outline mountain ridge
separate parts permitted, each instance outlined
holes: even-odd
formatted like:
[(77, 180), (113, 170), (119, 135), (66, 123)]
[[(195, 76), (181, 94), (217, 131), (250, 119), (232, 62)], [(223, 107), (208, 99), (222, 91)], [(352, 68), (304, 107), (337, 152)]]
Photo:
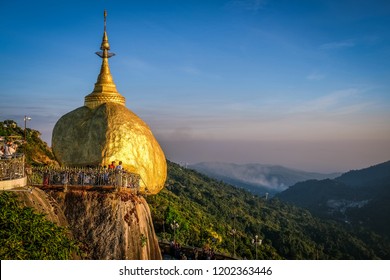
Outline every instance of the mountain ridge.
[(368, 184), (371, 184), (376, 181), (380, 181), (387, 176), (382, 174), (388, 174), (387, 177), (390, 177), (390, 160), (385, 162), (373, 165), (369, 167), (361, 169), (355, 170), (351, 170), (334, 179), (347, 184), (351, 186), (358, 187), (363, 187)]
[(188, 165), (188, 167), (213, 178), (235, 186), (246, 189), (256, 194), (263, 195), (266, 193), (273, 195), (284, 190), (298, 182), (313, 179), (335, 178), (341, 175), (341, 173), (332, 173), (326, 174), (314, 172), (309, 172), (301, 170), (285, 167), (281, 165), (274, 165), (255, 163), (242, 164), (219, 162), (200, 162), (200, 163)]
[[(233, 256), (235, 247), (237, 257), (251, 259), (255, 257), (255, 249), (251, 241), (257, 234), (263, 241), (258, 253), (258, 259), (388, 259), (390, 255), (390, 243), (387, 239), (359, 226), (353, 227), (347, 224), (317, 217), (306, 210), (280, 200), (276, 197), (269, 199), (252, 194), (247, 191), (211, 178), (194, 170), (186, 168), (175, 163), (168, 162), (168, 176), (167, 187), (156, 196), (151, 196), (147, 198), (152, 214), (156, 233), (161, 239), (170, 240), (174, 238), (184, 246), (192, 246), (200, 248), (213, 248), (219, 252)], [(171, 225), (178, 222), (179, 227), (174, 230)], [(231, 235), (234, 228), (235, 234)]]
[(378, 233), (390, 238), (390, 226), (383, 222), (390, 214), (390, 161), (386, 161), (369, 167), (358, 170), (351, 170), (332, 180), (315, 180), (300, 182), (292, 186), (288, 189), (276, 195), (279, 199), (307, 209), (313, 214), (325, 218), (329, 218), (347, 223), (357, 224), (365, 226), (373, 230)]

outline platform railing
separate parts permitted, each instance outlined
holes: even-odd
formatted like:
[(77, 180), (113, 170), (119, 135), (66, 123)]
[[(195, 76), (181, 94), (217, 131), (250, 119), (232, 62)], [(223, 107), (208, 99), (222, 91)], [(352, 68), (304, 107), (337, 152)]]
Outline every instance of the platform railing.
[(0, 157), (0, 181), (7, 180), (12, 180), (24, 177), (25, 176), (24, 163), (24, 155), (22, 154), (15, 154), (11, 156), (4, 156)]
[(103, 186), (108, 186), (128, 188), (139, 190), (140, 184), (140, 176), (134, 173), (118, 170), (112, 170), (100, 168), (74, 168), (64, 167), (60, 168), (48, 167), (33, 167), (29, 176), (29, 184), (33, 185), (48, 186), (92, 186), (96, 187)]

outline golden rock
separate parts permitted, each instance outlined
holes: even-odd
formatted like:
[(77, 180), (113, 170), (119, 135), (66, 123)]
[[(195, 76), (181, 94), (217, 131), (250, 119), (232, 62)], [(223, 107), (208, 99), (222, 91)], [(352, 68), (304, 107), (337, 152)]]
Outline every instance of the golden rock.
[(146, 123), (130, 110), (125, 107), (125, 98), (118, 93), (109, 69), (108, 60), (113, 54), (108, 52), (109, 46), (106, 30), (106, 12), (105, 18), (103, 41), (101, 45), (102, 52), (97, 53), (102, 59), (102, 66), (96, 83), (93, 92), (85, 97), (85, 106), (76, 109), (66, 114), (59, 119), (54, 128), (52, 138), (52, 149), (57, 159), (62, 165), (69, 166), (107, 165), (114, 161), (122, 161), (124, 170), (139, 174), (141, 178), (140, 186), (142, 191), (154, 194), (158, 193), (163, 187), (167, 176), (167, 169), (165, 156), (160, 146)]

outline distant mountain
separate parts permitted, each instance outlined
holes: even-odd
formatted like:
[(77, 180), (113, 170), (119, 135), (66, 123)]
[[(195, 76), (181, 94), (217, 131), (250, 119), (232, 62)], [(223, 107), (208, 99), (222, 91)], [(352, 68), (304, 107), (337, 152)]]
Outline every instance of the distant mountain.
[(344, 221), (345, 223), (356, 224), (367, 227), (390, 238), (390, 225), (388, 222), (390, 215), (390, 161), (363, 169), (350, 171), (332, 180), (313, 180), (299, 183), (276, 195), (279, 199), (307, 209), (314, 214), (318, 216)]
[(298, 182), (314, 179), (319, 179), (334, 178), (340, 175), (340, 173), (326, 174), (307, 172), (288, 168), (276, 165), (250, 164), (241, 165), (232, 163), (210, 162), (202, 162), (188, 167), (195, 170), (212, 178), (220, 180), (224, 182), (250, 191), (255, 194), (264, 195), (265, 193), (274, 194), (281, 192)]
[[(155, 230), (160, 239), (167, 241), (175, 238), (183, 247), (190, 246), (201, 248), (211, 248), (219, 252), (230, 256), (235, 254), (237, 258), (260, 259), (390, 259), (390, 244), (389, 240), (367, 229), (316, 217), (308, 211), (284, 202), (276, 198), (264, 199), (245, 190), (234, 187), (168, 161), (168, 171), (167, 186), (158, 195), (146, 197), (152, 214)], [(262, 240), (262, 244), (256, 249), (251, 241), (256, 235)], [(174, 228), (176, 222), (179, 226)]]
[(353, 170), (343, 174), (339, 177), (336, 178), (337, 181), (342, 182), (351, 186), (358, 187), (364, 187), (371, 186), (374, 184), (379, 183), (379, 185), (382, 181), (390, 176), (390, 161), (389, 161), (360, 170)]

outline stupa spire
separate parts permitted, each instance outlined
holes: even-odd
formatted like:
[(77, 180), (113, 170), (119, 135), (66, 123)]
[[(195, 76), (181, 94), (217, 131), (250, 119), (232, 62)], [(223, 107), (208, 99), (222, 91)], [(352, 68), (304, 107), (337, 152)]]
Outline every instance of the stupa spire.
[(96, 52), (97, 55), (102, 58), (102, 63), (100, 71), (93, 92), (85, 97), (85, 101), (84, 105), (92, 109), (97, 107), (105, 103), (110, 102), (117, 103), (125, 106), (125, 99), (117, 90), (110, 71), (108, 59), (116, 54), (109, 52), (110, 48), (107, 35), (106, 24), (107, 13), (105, 9), (104, 14), (104, 29), (100, 52)]

